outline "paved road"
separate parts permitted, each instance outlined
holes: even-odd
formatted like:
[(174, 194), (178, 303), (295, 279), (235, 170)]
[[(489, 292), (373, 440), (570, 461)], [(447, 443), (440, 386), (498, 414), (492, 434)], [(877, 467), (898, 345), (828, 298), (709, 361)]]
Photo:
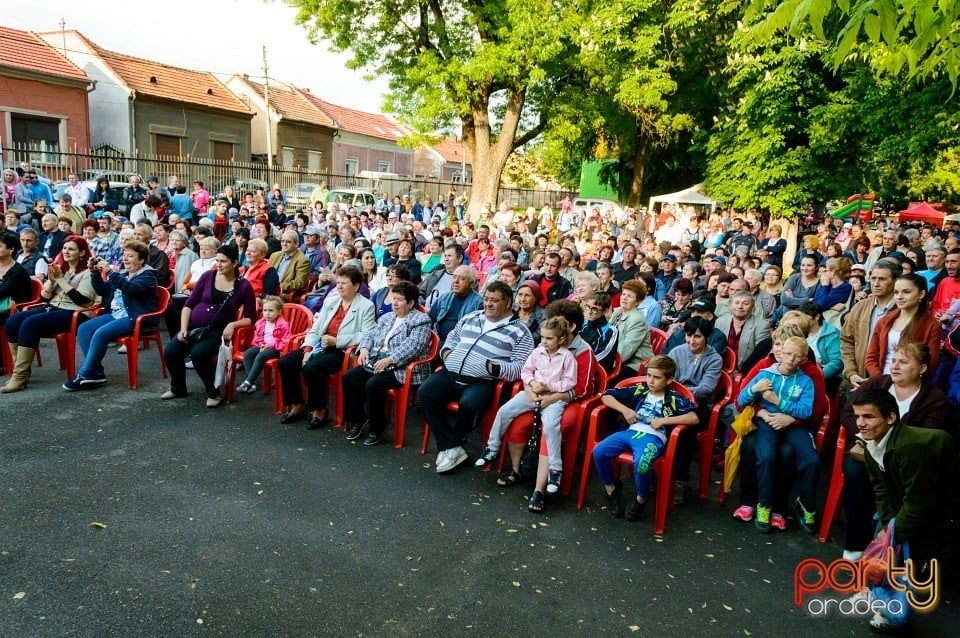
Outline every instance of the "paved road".
[[(588, 507), (579, 513), (569, 502), (552, 505), (543, 517), (527, 513), (523, 488), (497, 489), (493, 475), (467, 469), (445, 477), (435, 475), (432, 456), (421, 456), (415, 448), (366, 447), (346, 442), (342, 433), (279, 425), (267, 399), (244, 397), (237, 405), (206, 410), (195, 375), (190, 378), (193, 397), (164, 403), (157, 399), (165, 387), (152, 351), (141, 360), (141, 390), (123, 388), (119, 355), (108, 363), (114, 383), (102, 391), (66, 394), (53, 350), (44, 347), (46, 366), (38, 370), (28, 391), (0, 397), (4, 417), (0, 426), (0, 636), (535, 636), (559, 635), (774, 636), (857, 636), (870, 632), (858, 619), (809, 617), (791, 603), (793, 565), (811, 555), (828, 561), (840, 554), (836, 544), (822, 545), (797, 530), (765, 537), (733, 519), (714, 502), (684, 504), (669, 518), (666, 536), (655, 540), (649, 519), (632, 525), (607, 517), (594, 488)], [(954, 591), (934, 615), (920, 618), (913, 635), (956, 636), (960, 621)]]

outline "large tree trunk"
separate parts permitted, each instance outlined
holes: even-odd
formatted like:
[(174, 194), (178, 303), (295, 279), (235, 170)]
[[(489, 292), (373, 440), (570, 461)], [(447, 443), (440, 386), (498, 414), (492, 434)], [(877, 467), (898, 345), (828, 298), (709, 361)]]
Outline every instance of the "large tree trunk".
[(634, 165), (627, 205), (636, 208), (641, 204), (641, 198), (643, 194), (643, 183), (645, 172), (645, 164), (647, 152), (649, 145), (649, 137), (641, 132), (638, 132), (635, 149)]
[(488, 110), (489, 96), (480, 97), (471, 107), (471, 112), (462, 118), (462, 130), (463, 142), (470, 154), (472, 162), (472, 183), (468, 196), (468, 206), (467, 211), (469, 219), (476, 220), (486, 203), (495, 210), (498, 204), (497, 200), (501, 178), (508, 159), (513, 150), (525, 96), (522, 92), (508, 91), (506, 109), (499, 136), (495, 140), (491, 133)]

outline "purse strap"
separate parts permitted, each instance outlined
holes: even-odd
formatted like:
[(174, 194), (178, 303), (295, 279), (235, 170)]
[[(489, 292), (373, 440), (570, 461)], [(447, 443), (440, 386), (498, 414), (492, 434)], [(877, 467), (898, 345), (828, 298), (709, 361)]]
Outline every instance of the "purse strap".
[(243, 280), (243, 277), (238, 275), (235, 280), (233, 287), (224, 300), (218, 307), (217, 311), (211, 319), (209, 324), (213, 324), (219, 318), (220, 314), (234, 294), (241, 280)]

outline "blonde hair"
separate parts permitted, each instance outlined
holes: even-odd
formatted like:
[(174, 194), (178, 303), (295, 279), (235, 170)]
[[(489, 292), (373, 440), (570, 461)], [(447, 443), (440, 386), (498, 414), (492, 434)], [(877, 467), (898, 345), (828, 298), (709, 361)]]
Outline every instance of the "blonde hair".
[(792, 345), (798, 348), (802, 356), (806, 358), (809, 353), (809, 346), (804, 338), (797, 336), (790, 336), (782, 343), (782, 349)]
[(787, 327), (783, 324), (795, 325), (802, 330), (805, 336), (809, 333), (811, 320), (810, 316), (798, 310), (791, 310), (782, 315), (779, 326), (783, 327)]
[(269, 250), (268, 246), (265, 240), (259, 238), (255, 238), (248, 241), (248, 248), (252, 247), (257, 249), (265, 259)]
[(267, 304), (272, 304), (279, 313), (282, 313), (284, 308), (284, 303), (283, 299), (279, 296), (275, 295), (267, 295), (262, 298), (261, 307), (262, 308), (266, 307)]

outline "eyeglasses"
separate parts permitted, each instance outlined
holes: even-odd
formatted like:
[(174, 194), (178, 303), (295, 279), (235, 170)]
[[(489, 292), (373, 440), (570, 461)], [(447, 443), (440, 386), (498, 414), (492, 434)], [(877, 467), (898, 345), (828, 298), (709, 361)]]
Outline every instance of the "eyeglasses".
[(602, 312), (605, 310), (598, 306), (592, 305), (587, 305), (585, 309), (591, 312)]

